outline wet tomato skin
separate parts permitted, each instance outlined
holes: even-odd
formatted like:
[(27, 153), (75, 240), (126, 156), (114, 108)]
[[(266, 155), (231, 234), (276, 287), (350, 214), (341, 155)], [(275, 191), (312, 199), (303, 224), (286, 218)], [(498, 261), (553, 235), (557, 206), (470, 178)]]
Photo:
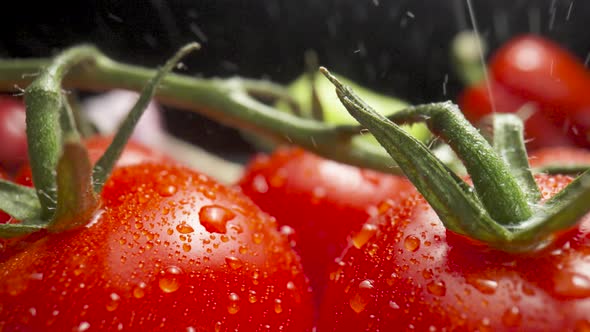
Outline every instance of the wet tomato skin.
[(260, 153), (249, 163), (239, 184), (243, 192), (265, 211), (277, 218), (279, 224), (294, 229), (296, 248), (301, 255), (304, 267), (311, 280), (316, 295), (320, 297), (327, 277), (326, 268), (339, 254), (348, 242), (350, 235), (360, 231), (363, 224), (376, 210), (377, 204), (386, 199), (402, 197), (413, 185), (403, 178), (343, 164), (323, 158), (299, 148), (286, 146), (279, 148), (269, 155)]
[(285, 236), (277, 232), (275, 220), (262, 212), (237, 190), (229, 189), (198, 173), (181, 167), (161, 164), (141, 164), (116, 169), (105, 186), (102, 196), (103, 204), (95, 219), (84, 229), (56, 234), (49, 234), (0, 264), (0, 331), (115, 331), (119, 330), (174, 331), (311, 331), (311, 297), (307, 280), (302, 271), (298, 257), (292, 250)]
[[(446, 230), (435, 213), (419, 194), (399, 203), (390, 203), (383, 214), (372, 221), (379, 230), (359, 248), (350, 246), (345, 250), (338, 263), (332, 266), (329, 283), (321, 312), (320, 331), (585, 331), (590, 327), (590, 219), (587, 215), (576, 228), (563, 234), (549, 247), (541, 251), (524, 254), (512, 254), (493, 249)], [(568, 176), (537, 176), (545, 198), (551, 196), (572, 180)]]
[(14, 169), (27, 160), (27, 148), (25, 110), (25, 106), (22, 99), (5, 95), (0, 95), (0, 165), (8, 169)]

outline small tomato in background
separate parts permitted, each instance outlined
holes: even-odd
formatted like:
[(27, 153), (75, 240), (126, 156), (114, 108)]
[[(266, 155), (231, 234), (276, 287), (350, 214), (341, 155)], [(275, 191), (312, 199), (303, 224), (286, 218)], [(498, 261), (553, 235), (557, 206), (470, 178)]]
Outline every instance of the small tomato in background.
[(18, 98), (4, 95), (0, 95), (0, 165), (10, 169), (14, 169), (27, 160), (26, 120), (25, 110), (25, 106), (22, 100)]
[(535, 35), (523, 35), (512, 39), (499, 48), (491, 57), (488, 65), (490, 82), (480, 82), (466, 89), (459, 98), (459, 103), (467, 118), (475, 123), (481, 116), (494, 112), (514, 112), (521, 111), (526, 124), (525, 133), (529, 139), (528, 147), (534, 149), (547, 146), (573, 146), (590, 147), (590, 96), (587, 92), (590, 88), (590, 73), (583, 63), (567, 50), (551, 40)]

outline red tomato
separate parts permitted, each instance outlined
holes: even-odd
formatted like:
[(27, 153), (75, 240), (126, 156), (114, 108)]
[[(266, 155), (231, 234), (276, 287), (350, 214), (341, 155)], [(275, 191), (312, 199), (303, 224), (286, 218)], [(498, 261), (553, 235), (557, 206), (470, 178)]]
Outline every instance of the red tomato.
[[(333, 267), (321, 314), (320, 331), (587, 331), (590, 327), (590, 218), (585, 217), (576, 228), (561, 235), (552, 246), (542, 251), (525, 254), (512, 254), (496, 250), (446, 230), (437, 215), (421, 196), (417, 194), (402, 202), (383, 205), (383, 213), (374, 220), (375, 235), (364, 242), (360, 248), (349, 246), (344, 252), (338, 264)], [(570, 177), (541, 175), (536, 178), (545, 198), (552, 196), (572, 180)]]
[(27, 160), (27, 144), (26, 133), (25, 106), (21, 99), (7, 96), (0, 96), (0, 165), (9, 168), (14, 168), (21, 164)]
[(159, 164), (140, 164), (116, 169), (104, 187), (102, 209), (85, 229), (47, 235), (23, 251), (0, 264), (0, 329), (7, 331), (108, 331), (125, 330), (138, 331), (312, 331), (312, 308), (309, 287), (298, 258), (290, 246), (286, 237), (277, 231), (276, 223), (237, 190), (229, 189), (201, 174), (182, 167)]
[[(590, 96), (587, 92), (590, 87), (590, 74), (581, 61), (552, 41), (533, 35), (525, 35), (513, 39), (504, 45), (492, 56), (489, 65), (493, 99), (497, 112), (517, 112), (523, 105), (528, 104), (534, 113), (525, 121), (527, 137), (533, 139), (528, 146), (535, 148), (546, 146), (557, 146), (574, 145), (590, 147)], [(459, 101), (462, 109), (470, 120), (492, 112), (492, 104), (485, 82), (465, 90)]]
[(376, 204), (387, 198), (399, 197), (414, 186), (403, 178), (358, 168), (322, 158), (299, 148), (283, 147), (278, 149), (271, 155), (258, 155), (247, 167), (244, 175), (239, 184), (244, 192), (262, 209), (277, 218), (280, 224), (294, 229), (296, 248), (301, 255), (304, 267), (310, 279), (317, 296), (320, 297), (326, 280), (326, 268), (339, 254), (348, 242), (349, 234), (360, 231), (365, 221), (372, 215), (377, 213)]
[[(156, 150), (147, 147), (135, 141), (129, 141), (126, 145), (124, 150), (117, 162), (115, 167), (119, 167), (146, 162), (174, 162), (168, 156)], [(88, 151), (90, 162), (95, 163), (99, 159), (110, 144), (113, 138), (112, 136), (94, 136), (84, 140), (84, 143)], [(15, 183), (33, 187), (31, 169), (29, 165), (25, 163), (18, 171), (15, 177)]]
[(590, 165), (590, 151), (584, 149), (563, 147), (551, 147), (539, 149), (530, 154), (529, 158), (531, 167), (549, 166), (553, 165), (558, 166), (565, 167), (573, 165)]

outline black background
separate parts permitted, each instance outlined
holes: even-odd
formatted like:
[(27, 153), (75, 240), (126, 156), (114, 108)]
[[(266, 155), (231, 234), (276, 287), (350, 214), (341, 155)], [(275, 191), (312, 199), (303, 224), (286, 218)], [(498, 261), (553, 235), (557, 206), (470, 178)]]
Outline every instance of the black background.
[[(117, 60), (149, 66), (158, 66), (180, 46), (190, 41), (200, 41), (204, 48), (184, 61), (190, 74), (206, 77), (239, 75), (254, 78), (267, 78), (280, 83), (288, 83), (303, 71), (303, 53), (311, 48), (317, 52), (321, 64), (372, 89), (416, 103), (454, 99), (462, 87), (449, 63), (449, 43), (458, 31), (472, 27), (465, 0), (228, 0), (120, 1), (74, 1), (70, 3), (48, 2), (49, 8), (38, 9), (39, 2), (11, 2), (13, 9), (4, 9), (0, 17), (3, 27), (0, 39), (0, 57), (27, 57), (48, 56), (67, 46), (82, 42), (94, 43), (106, 53)], [(479, 29), (492, 51), (513, 36), (530, 31), (557, 41), (584, 61), (590, 51), (590, 0), (472, 0)], [(222, 127), (197, 115), (166, 108), (166, 120), (173, 133), (210, 150), (243, 151), (250, 148), (234, 130)]]

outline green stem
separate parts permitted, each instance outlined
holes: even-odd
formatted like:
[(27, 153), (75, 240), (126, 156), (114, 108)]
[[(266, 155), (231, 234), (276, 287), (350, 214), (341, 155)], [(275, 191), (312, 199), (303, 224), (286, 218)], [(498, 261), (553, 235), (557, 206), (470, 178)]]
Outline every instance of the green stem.
[(519, 182), (513, 177), (507, 164), (499, 157), (491, 146), (478, 131), (464, 117), (456, 105), (448, 102), (413, 106), (397, 112), (387, 117), (395, 123), (408, 124), (418, 122), (424, 122), (433, 133), (441, 138), (450, 145), (463, 162), (467, 171), (470, 175), (479, 198), (494, 220), (502, 224), (508, 224), (527, 219), (532, 215), (532, 211), (528, 203), (527, 196), (520, 186)]
[[(388, 173), (401, 174), (400, 170), (382, 148), (356, 137), (352, 138), (338, 130), (337, 126), (308, 119), (303, 119), (295, 115), (279, 111), (254, 99), (247, 92), (257, 86), (253, 80), (243, 80), (238, 78), (222, 79), (201, 79), (175, 74), (169, 74), (164, 78), (161, 89), (157, 91), (156, 96), (160, 102), (170, 106), (199, 113), (225, 125), (245, 130), (286, 143), (295, 143), (321, 156), (357, 166), (376, 169)], [(64, 87), (93, 91), (99, 91), (116, 88), (141, 91), (146, 81), (155, 75), (155, 70), (118, 63), (109, 59), (96, 50), (92, 54), (94, 61), (88, 65), (76, 67), (64, 80)], [(34, 73), (47, 64), (46, 60), (9, 60), (0, 62), (0, 90), (14, 91), (15, 86), (23, 86), (31, 82), (31, 77), (22, 73)]]
[(524, 140), (524, 128), (522, 120), (513, 114), (507, 113), (495, 113), (492, 118), (493, 124), (493, 144), (496, 151), (508, 166), (508, 168), (518, 184), (526, 194), (529, 204), (535, 204), (539, 202), (542, 196), (540, 191), (531, 171)]
[(42, 209), (42, 215), (43, 219), (49, 219), (54, 212), (57, 200), (55, 168), (60, 154), (62, 138), (60, 132), (59, 124), (63, 98), (61, 87), (61, 81), (73, 66), (89, 59), (93, 59), (96, 49), (90, 46), (78, 46), (60, 53), (52, 62), (25, 90), (25, 94), (28, 147), (31, 165), (33, 181), (36, 187), (37, 193)]
[(95, 192), (101, 192), (102, 188), (130, 137), (138, 121), (152, 99), (159, 85), (162, 80), (184, 56), (195, 50), (200, 49), (200, 45), (196, 43), (191, 43), (182, 48), (170, 59), (166, 63), (156, 74), (154, 77), (149, 80), (132, 109), (121, 124), (114, 137), (112, 142), (93, 168), (94, 188)]
[(458, 233), (467, 234), (482, 241), (490, 242), (509, 237), (510, 233), (501, 225), (494, 221), (467, 187), (460, 184), (452, 174), (432, 153), (429, 149), (391, 121), (368, 106), (347, 87), (343, 85), (324, 68), (320, 69), (336, 87), (338, 96), (346, 108), (358, 121), (369, 129), (388, 152), (396, 161), (410, 180), (422, 194), (441, 218), (446, 227)]

